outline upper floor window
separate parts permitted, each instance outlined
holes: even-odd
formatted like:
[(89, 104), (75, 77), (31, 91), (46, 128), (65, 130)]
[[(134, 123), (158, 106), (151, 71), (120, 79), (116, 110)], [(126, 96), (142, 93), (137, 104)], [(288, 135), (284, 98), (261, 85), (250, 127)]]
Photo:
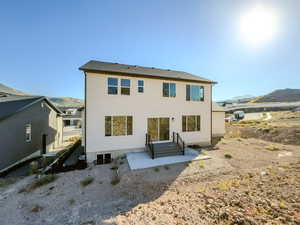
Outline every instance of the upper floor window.
[(163, 97), (176, 97), (176, 84), (174, 83), (165, 83), (164, 81), (163, 86)]
[(105, 136), (121, 136), (132, 135), (133, 131), (133, 121), (132, 116), (105, 116)]
[(121, 79), (121, 94), (124, 95), (130, 95), (130, 79)]
[(108, 94), (117, 95), (118, 93), (118, 78), (108, 78)]
[(186, 85), (186, 100), (189, 101), (204, 101), (204, 88), (203, 86), (195, 85)]
[(25, 129), (25, 136), (26, 142), (30, 142), (31, 140), (31, 124), (26, 124)]
[(119, 94), (118, 93), (119, 84), (121, 87), (120, 86), (120, 90), (121, 95), (130, 95), (130, 79), (120, 79), (120, 84), (119, 83), (118, 78), (110, 78), (112, 77), (108, 78), (108, 94), (115, 95)]
[(182, 116), (182, 130), (183, 132), (196, 131), (200, 131), (201, 118), (200, 115), (192, 115), (188, 116)]
[(138, 91), (139, 93), (143, 93), (144, 91), (144, 81), (142, 80), (138, 80)]

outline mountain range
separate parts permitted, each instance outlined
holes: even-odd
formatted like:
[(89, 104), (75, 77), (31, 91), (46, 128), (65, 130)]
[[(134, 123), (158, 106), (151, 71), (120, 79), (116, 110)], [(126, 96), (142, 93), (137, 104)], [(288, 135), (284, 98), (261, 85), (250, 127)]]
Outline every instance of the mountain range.
[[(263, 96), (259, 96), (257, 97), (250, 95), (245, 95), (232, 98), (224, 101), (220, 101), (220, 103), (257, 103), (280, 102), (293, 102), (300, 101), (300, 89), (292, 89), (286, 88), (288, 89), (279, 89), (272, 92)], [(48, 97), (52, 103), (59, 107), (80, 107), (84, 105), (84, 101), (81, 99), (69, 97)], [(33, 94), (28, 94), (19, 90), (12, 88), (0, 83), (0, 94), (2, 93), (6, 93), (16, 95), (31, 96)]]
[[(81, 99), (69, 97), (48, 97), (48, 98), (52, 103), (58, 107), (79, 107), (84, 106), (84, 101)], [(14, 95), (30, 96), (34, 96), (34, 95), (26, 93), (16, 89), (12, 88), (0, 83), (0, 94), (2, 93)]]

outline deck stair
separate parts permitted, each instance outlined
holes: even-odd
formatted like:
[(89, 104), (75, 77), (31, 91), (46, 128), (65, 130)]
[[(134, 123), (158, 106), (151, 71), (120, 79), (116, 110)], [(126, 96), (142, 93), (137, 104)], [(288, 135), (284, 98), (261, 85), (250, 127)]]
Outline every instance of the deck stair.
[(162, 157), (180, 155), (184, 155), (184, 152), (185, 144), (182, 140), (178, 133), (173, 132), (173, 141), (171, 142), (157, 143), (153, 143), (151, 140), (151, 139), (150, 135), (146, 134), (146, 143), (145, 147), (146, 151), (148, 151), (150, 155), (153, 159), (155, 158)]

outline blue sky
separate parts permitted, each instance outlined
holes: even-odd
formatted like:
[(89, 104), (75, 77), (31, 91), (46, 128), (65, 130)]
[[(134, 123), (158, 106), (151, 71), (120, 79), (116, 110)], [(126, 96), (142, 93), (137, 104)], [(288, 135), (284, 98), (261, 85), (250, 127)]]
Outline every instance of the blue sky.
[[(83, 74), (78, 69), (81, 65), (92, 59), (96, 60), (180, 70), (206, 77), (219, 82), (214, 88), (214, 99), (218, 100), (246, 94), (261, 95), (280, 88), (300, 88), (300, 18), (299, 14), (300, 6), (300, 0), (257, 1), (253, 0), (190, 0), (186, 1), (178, 0), (118, 0), (64, 0), (38, 1), (28, 0), (0, 0), (0, 25), (1, 29), (0, 42), (0, 82), (29, 93), (51, 96), (66, 96), (83, 98)], [(277, 9), (280, 23), (280, 30), (273, 39), (256, 48), (241, 39), (238, 25), (241, 15), (249, 9), (253, 8), (257, 4), (262, 4), (267, 8)]]

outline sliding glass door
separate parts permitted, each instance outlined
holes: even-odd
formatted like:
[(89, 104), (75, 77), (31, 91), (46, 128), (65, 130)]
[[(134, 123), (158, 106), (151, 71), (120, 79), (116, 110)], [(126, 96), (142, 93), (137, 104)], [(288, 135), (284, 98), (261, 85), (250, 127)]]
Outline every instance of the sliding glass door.
[(165, 117), (161, 118), (148, 118), (148, 122), (147, 120), (148, 126), (148, 133), (153, 141), (164, 141), (169, 140), (170, 136), (169, 122), (169, 118)]

